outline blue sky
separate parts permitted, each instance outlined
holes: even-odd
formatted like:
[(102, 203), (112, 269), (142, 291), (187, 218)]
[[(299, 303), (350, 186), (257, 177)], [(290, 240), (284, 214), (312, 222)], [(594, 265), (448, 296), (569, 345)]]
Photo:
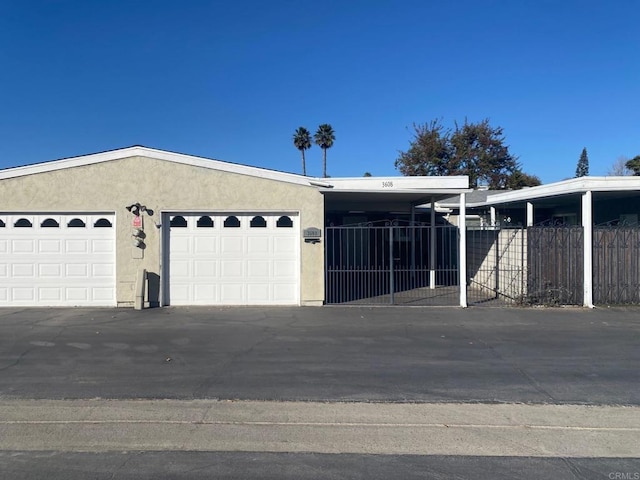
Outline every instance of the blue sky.
[[(311, 1), (91, 0), (0, 0), (0, 169), (140, 144), (145, 146), (296, 173), (301, 172), (300, 155), (291, 142), (294, 130), (303, 125), (313, 132), (321, 122), (333, 125), (337, 142), (328, 152), (328, 172), (330, 176), (399, 175), (393, 164), (400, 150), (408, 149), (412, 124), (441, 119), (445, 125), (488, 118), (493, 126), (502, 126), (512, 154), (518, 156), (524, 170), (548, 183), (572, 177), (583, 146), (588, 150), (591, 175), (605, 175), (618, 157), (640, 155), (640, 2), (628, 0), (480, 1)], [(321, 175), (321, 150), (316, 146), (307, 152), (308, 175)]]

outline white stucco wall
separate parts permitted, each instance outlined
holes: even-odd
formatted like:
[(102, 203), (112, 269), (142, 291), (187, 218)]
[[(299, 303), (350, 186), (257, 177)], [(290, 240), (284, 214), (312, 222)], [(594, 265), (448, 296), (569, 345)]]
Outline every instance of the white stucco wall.
[[(323, 229), (324, 201), (322, 194), (314, 187), (166, 161), (143, 156), (135, 156), (105, 162), (10, 178), (0, 179), (0, 211), (32, 213), (61, 212), (114, 212), (116, 216), (116, 296), (119, 305), (133, 305), (136, 274), (141, 268), (161, 276), (161, 229), (155, 226), (161, 222), (161, 213), (169, 211), (238, 212), (299, 212), (301, 229), (314, 226)], [(300, 304), (322, 304), (324, 297), (324, 244), (305, 244), (300, 234), (301, 281)], [(125, 207), (137, 201), (155, 212), (153, 216), (144, 215), (145, 249), (143, 258), (134, 258), (131, 233), (132, 214)]]

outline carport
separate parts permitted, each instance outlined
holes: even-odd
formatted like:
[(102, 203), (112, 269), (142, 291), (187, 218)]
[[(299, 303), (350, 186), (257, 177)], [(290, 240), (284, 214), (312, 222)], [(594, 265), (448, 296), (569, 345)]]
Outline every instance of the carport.
[(459, 253), (465, 251), (465, 224), (454, 226), (439, 219), (433, 207), (438, 200), (458, 194), (463, 210), (468, 189), (468, 178), (464, 176), (447, 177), (375, 177), (328, 179), (326, 183), (317, 183), (325, 199), (325, 303), (330, 304), (391, 304), (414, 305), (467, 305), (464, 283), (465, 257)]
[[(491, 195), (486, 201), (468, 204), (467, 208), (488, 213), (487, 229), (506, 233), (519, 228), (522, 232), (517, 238), (522, 247), (520, 271), (524, 272), (522, 286), (517, 296), (528, 303), (574, 304), (589, 307), (599, 304), (640, 304), (640, 231), (638, 219), (640, 210), (640, 180), (636, 177), (582, 177), (546, 185)], [(496, 252), (497, 261), (490, 267), (493, 272), (514, 270), (513, 265), (505, 265), (509, 249), (513, 249), (514, 243), (505, 242), (503, 237), (503, 249), (498, 251), (497, 243), (486, 251)], [(504, 293), (494, 285), (484, 284), (487, 289), (495, 288), (498, 295)], [(488, 262), (484, 259), (479, 259), (476, 263)], [(501, 237), (496, 232), (495, 241)], [(470, 238), (471, 245), (475, 237)]]

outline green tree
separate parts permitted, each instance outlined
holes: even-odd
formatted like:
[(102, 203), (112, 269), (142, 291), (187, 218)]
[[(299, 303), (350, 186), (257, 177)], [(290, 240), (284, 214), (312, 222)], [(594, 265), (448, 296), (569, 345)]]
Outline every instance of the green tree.
[(303, 127), (299, 127), (294, 133), (293, 138), (293, 143), (296, 148), (301, 152), (302, 168), (302, 174), (306, 176), (306, 169), (305, 150), (310, 149), (312, 144), (311, 143), (311, 134), (307, 129)]
[(632, 159), (627, 161), (625, 165), (628, 169), (632, 171), (634, 176), (640, 176), (640, 155), (638, 155), (633, 158)]
[(413, 124), (414, 137), (410, 144), (410, 148), (405, 152), (401, 151), (395, 162), (395, 167), (405, 176), (453, 175), (453, 168), (449, 163), (451, 156), (450, 132), (445, 129), (437, 119), (425, 124)]
[(314, 140), (315, 144), (319, 146), (323, 151), (323, 177), (326, 178), (327, 176), (326, 151), (333, 146), (335, 139), (335, 133), (332, 128), (330, 124), (321, 124), (316, 132), (314, 136)]
[(589, 163), (586, 146), (583, 149), (577, 164), (575, 177), (577, 178), (589, 175)]
[(513, 173), (507, 180), (506, 184), (506, 188), (513, 190), (522, 189), (520, 188), (528, 187), (537, 186), (541, 185), (541, 180), (537, 176), (524, 173), (518, 167)]
[(462, 126), (456, 125), (454, 130), (445, 129), (437, 119), (422, 125), (414, 125), (414, 137), (410, 144), (410, 148), (405, 152), (401, 152), (395, 162), (396, 168), (404, 175), (467, 175), (471, 186), (476, 187), (480, 184), (485, 184), (494, 189), (508, 188), (511, 177), (518, 171), (519, 181), (513, 180), (517, 184), (524, 180), (530, 182), (535, 178), (525, 174), (519, 169), (516, 157), (510, 154), (501, 127), (492, 127), (487, 119), (477, 123), (465, 122)]

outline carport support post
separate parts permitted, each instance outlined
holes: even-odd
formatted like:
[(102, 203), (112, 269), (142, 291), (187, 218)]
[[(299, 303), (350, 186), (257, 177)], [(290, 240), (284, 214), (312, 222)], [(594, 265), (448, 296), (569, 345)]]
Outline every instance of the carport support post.
[(466, 309), (467, 305), (466, 266), (466, 193), (460, 193), (459, 210), (459, 265), (458, 269), (460, 298), (460, 306)]
[(436, 255), (437, 243), (436, 234), (437, 230), (436, 228), (435, 201), (434, 197), (431, 197), (430, 214), (430, 248), (429, 265), (430, 269), (429, 274), (429, 283), (430, 289), (436, 289)]
[(534, 225), (534, 207), (533, 203), (529, 202), (527, 202), (526, 206), (527, 210), (526, 219), (526, 223), (527, 227), (530, 227)]
[(593, 255), (593, 226), (592, 203), (592, 191), (586, 191), (582, 197), (582, 215), (583, 237), (584, 244), (583, 249), (583, 263), (584, 280), (583, 278), (584, 292), (583, 305), (589, 308), (593, 308)]

